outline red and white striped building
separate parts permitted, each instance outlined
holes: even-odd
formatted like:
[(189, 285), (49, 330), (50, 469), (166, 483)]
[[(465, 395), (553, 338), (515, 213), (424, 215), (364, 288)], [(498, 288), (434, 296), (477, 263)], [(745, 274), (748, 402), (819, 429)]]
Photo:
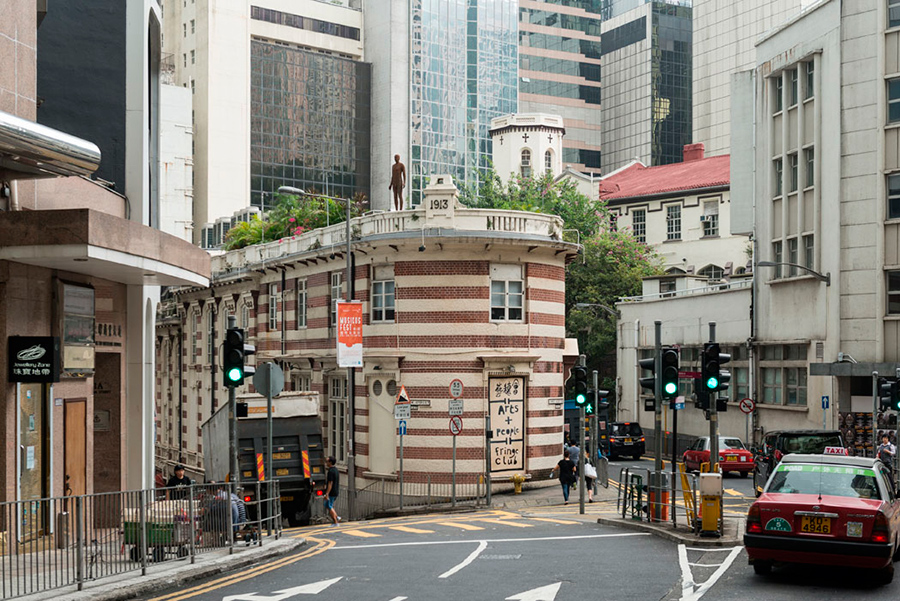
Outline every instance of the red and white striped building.
[[(455, 378), (463, 382), (463, 429), (457, 440), (457, 483), (475, 483), (490, 463), (494, 481), (508, 481), (514, 472), (545, 479), (562, 452), (564, 363), (570, 366), (578, 352), (574, 341), (565, 339), (565, 269), (578, 252), (578, 245), (563, 240), (563, 222), (556, 216), (511, 211), (462, 208), (450, 176), (434, 176), (418, 210), (368, 214), (351, 222), (353, 270), (352, 299), (363, 302), (364, 364), (354, 372), (354, 419), (350, 420), (347, 369), (337, 367), (333, 301), (344, 297), (346, 282), (345, 223), (274, 242), (233, 251), (212, 258), (212, 287), (173, 290), (162, 307), (157, 328), (157, 466), (164, 471), (175, 462), (184, 462), (197, 477), (203, 477), (204, 454), (200, 425), (228, 398), (217, 363), (229, 313), (257, 347), (256, 361), (277, 361), (284, 369), (288, 389), (318, 391), (328, 453), (337, 457), (339, 468), (346, 469), (350, 445), (355, 442), (356, 488), (387, 486), (395, 490), (399, 469), (399, 432), (392, 408), (401, 384), (414, 404), (404, 440), (404, 486), (411, 490), (427, 481), (438, 487), (450, 482), (453, 439), (448, 426), (449, 385)], [(489, 450), (486, 433), (490, 413), (492, 437)]]

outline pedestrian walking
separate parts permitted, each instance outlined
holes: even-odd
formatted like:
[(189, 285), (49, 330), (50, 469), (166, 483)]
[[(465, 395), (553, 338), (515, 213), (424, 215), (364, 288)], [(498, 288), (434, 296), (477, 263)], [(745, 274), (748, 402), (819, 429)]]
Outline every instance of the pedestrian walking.
[(339, 492), (339, 473), (335, 465), (336, 459), (332, 456), (328, 456), (326, 460), (327, 473), (326, 480), (326, 488), (324, 502), (326, 511), (332, 520), (333, 526), (337, 526), (341, 519), (337, 514), (334, 508), (334, 504)]
[(558, 462), (551, 472), (551, 478), (557, 476), (562, 487), (564, 499), (564, 504), (568, 505), (570, 487), (575, 481), (575, 473), (576, 465), (571, 461), (569, 450), (565, 450), (563, 454), (563, 459)]
[(571, 461), (577, 466), (581, 452), (581, 450), (577, 443), (573, 441), (568, 448), (569, 453)]
[(584, 466), (585, 484), (588, 495), (588, 502), (593, 504), (593, 486), (595, 478), (597, 478), (597, 473), (596, 469), (589, 460), (585, 462)]

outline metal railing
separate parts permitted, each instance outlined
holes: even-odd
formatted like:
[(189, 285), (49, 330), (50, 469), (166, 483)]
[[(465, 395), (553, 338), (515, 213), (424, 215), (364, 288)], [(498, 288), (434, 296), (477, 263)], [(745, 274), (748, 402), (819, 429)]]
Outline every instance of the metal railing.
[[(634, 468), (624, 467), (619, 470), (616, 510), (622, 518), (659, 523), (669, 522), (677, 529), (680, 516), (684, 525), (693, 530), (696, 526), (696, 516), (692, 513), (697, 506), (697, 477), (693, 474), (686, 474), (682, 477), (676, 477), (671, 471), (657, 471), (644, 468)], [(692, 500), (692, 504), (679, 499), (688, 497)], [(687, 490), (683, 482), (687, 482)]]
[(82, 591), (85, 582), (139, 570), (145, 576), (150, 565), (182, 559), (195, 563), (195, 556), (228, 547), (233, 551), (236, 539), (262, 543), (263, 524), (272, 529), (277, 537), (281, 532), (281, 508), (277, 483), (257, 483), (256, 504), (272, 504), (273, 509), (264, 512), (256, 511), (255, 522), (242, 518), (241, 501), (230, 484), (205, 484), (174, 488), (163, 488), (0, 503), (0, 598), (5, 599), (72, 586)]
[[(399, 482), (393, 478), (378, 478), (356, 491), (356, 512), (355, 519), (366, 519), (385, 512), (404, 508), (423, 507), (442, 505), (474, 507), (485, 504), (486, 489), (483, 474), (457, 474), (455, 486), (452, 481), (448, 481), (449, 474), (428, 474), (424, 481), (405, 481), (401, 490)], [(334, 506), (340, 516), (348, 516), (347, 490), (342, 488)], [(322, 503), (318, 503), (313, 512), (318, 521), (323, 521), (324, 515)]]

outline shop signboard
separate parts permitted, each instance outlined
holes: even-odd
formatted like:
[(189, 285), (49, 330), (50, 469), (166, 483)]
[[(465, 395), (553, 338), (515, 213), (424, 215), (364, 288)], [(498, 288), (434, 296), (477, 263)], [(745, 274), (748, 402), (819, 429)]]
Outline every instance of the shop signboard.
[(60, 343), (58, 337), (10, 336), (8, 340), (8, 376), (10, 382), (37, 383), (51, 383), (60, 381)]

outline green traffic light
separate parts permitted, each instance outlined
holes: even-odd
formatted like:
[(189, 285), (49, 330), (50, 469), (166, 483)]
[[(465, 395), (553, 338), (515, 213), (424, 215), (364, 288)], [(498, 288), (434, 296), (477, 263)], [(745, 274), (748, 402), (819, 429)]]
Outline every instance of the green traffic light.
[(586, 400), (586, 395), (582, 394), (578, 394), (575, 399), (576, 403), (577, 404), (581, 405), (585, 403), (587, 399)]
[(718, 388), (719, 382), (717, 378), (715, 377), (709, 377), (706, 382), (706, 387), (710, 390), (714, 390)]
[(673, 382), (667, 382), (665, 385), (664, 392), (667, 394), (672, 395), (676, 393), (677, 391), (677, 384)]
[(242, 370), (236, 367), (231, 369), (226, 373), (226, 377), (228, 381), (233, 382), (237, 382), (241, 380), (242, 374)]

